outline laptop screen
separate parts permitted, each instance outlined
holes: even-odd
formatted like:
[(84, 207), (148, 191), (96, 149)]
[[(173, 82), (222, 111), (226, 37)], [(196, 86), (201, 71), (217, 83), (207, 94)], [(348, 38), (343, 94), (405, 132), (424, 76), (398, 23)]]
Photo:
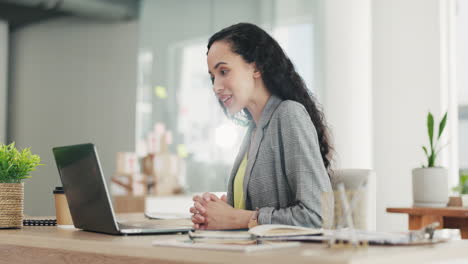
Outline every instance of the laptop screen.
[(83, 144), (79, 145), (67, 146), (53, 148), (53, 151), (57, 166), (67, 199), (68, 203), (75, 227), (91, 231), (109, 233), (118, 233), (112, 207), (95, 147), (93, 144)]

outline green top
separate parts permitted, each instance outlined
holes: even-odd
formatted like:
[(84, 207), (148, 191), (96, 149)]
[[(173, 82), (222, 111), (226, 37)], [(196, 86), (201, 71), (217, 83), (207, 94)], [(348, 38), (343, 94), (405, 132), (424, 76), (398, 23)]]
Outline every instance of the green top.
[(244, 195), (243, 189), (244, 177), (246, 169), (247, 163), (247, 153), (246, 153), (239, 167), (236, 175), (234, 181), (234, 193), (233, 191), (234, 197), (234, 208), (239, 209), (245, 209), (245, 201), (243, 197)]

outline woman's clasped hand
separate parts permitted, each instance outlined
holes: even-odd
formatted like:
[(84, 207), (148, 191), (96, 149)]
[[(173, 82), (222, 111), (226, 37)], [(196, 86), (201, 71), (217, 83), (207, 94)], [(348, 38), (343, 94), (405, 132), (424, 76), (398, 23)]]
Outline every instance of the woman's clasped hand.
[(226, 194), (219, 197), (212, 193), (205, 193), (202, 195), (195, 195), (193, 198), (194, 205), (189, 209), (192, 214), (193, 229), (209, 229), (213, 230), (226, 229), (239, 229), (246, 228), (251, 217), (252, 217), (253, 211), (238, 209), (232, 207), (227, 201)]
[(234, 215), (236, 210), (231, 206), (227, 202), (227, 198), (225, 194), (219, 197), (212, 193), (207, 192), (202, 195), (197, 195), (193, 196), (194, 205), (189, 209), (192, 214), (192, 221), (194, 224), (194, 229), (219, 229), (230, 228), (234, 223), (232, 215)]

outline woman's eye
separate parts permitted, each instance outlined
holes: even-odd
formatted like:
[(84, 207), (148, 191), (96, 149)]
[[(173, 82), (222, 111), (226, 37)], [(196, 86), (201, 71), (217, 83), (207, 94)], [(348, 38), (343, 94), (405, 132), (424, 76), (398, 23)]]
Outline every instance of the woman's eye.
[(227, 74), (228, 71), (226, 70), (222, 70), (220, 71), (221, 75), (223, 75)]

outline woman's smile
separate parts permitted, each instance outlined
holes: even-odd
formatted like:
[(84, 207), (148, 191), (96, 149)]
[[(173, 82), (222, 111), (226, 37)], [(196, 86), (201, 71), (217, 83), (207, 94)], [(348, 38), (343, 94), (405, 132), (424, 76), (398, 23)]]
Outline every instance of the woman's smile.
[(218, 95), (218, 99), (222, 102), (225, 107), (227, 107), (231, 105), (232, 103), (233, 95), (231, 94), (229, 95)]
[(229, 107), (230, 106), (232, 102), (232, 97), (233, 99), (232, 95), (227, 97), (222, 101), (225, 106), (225, 107)]

